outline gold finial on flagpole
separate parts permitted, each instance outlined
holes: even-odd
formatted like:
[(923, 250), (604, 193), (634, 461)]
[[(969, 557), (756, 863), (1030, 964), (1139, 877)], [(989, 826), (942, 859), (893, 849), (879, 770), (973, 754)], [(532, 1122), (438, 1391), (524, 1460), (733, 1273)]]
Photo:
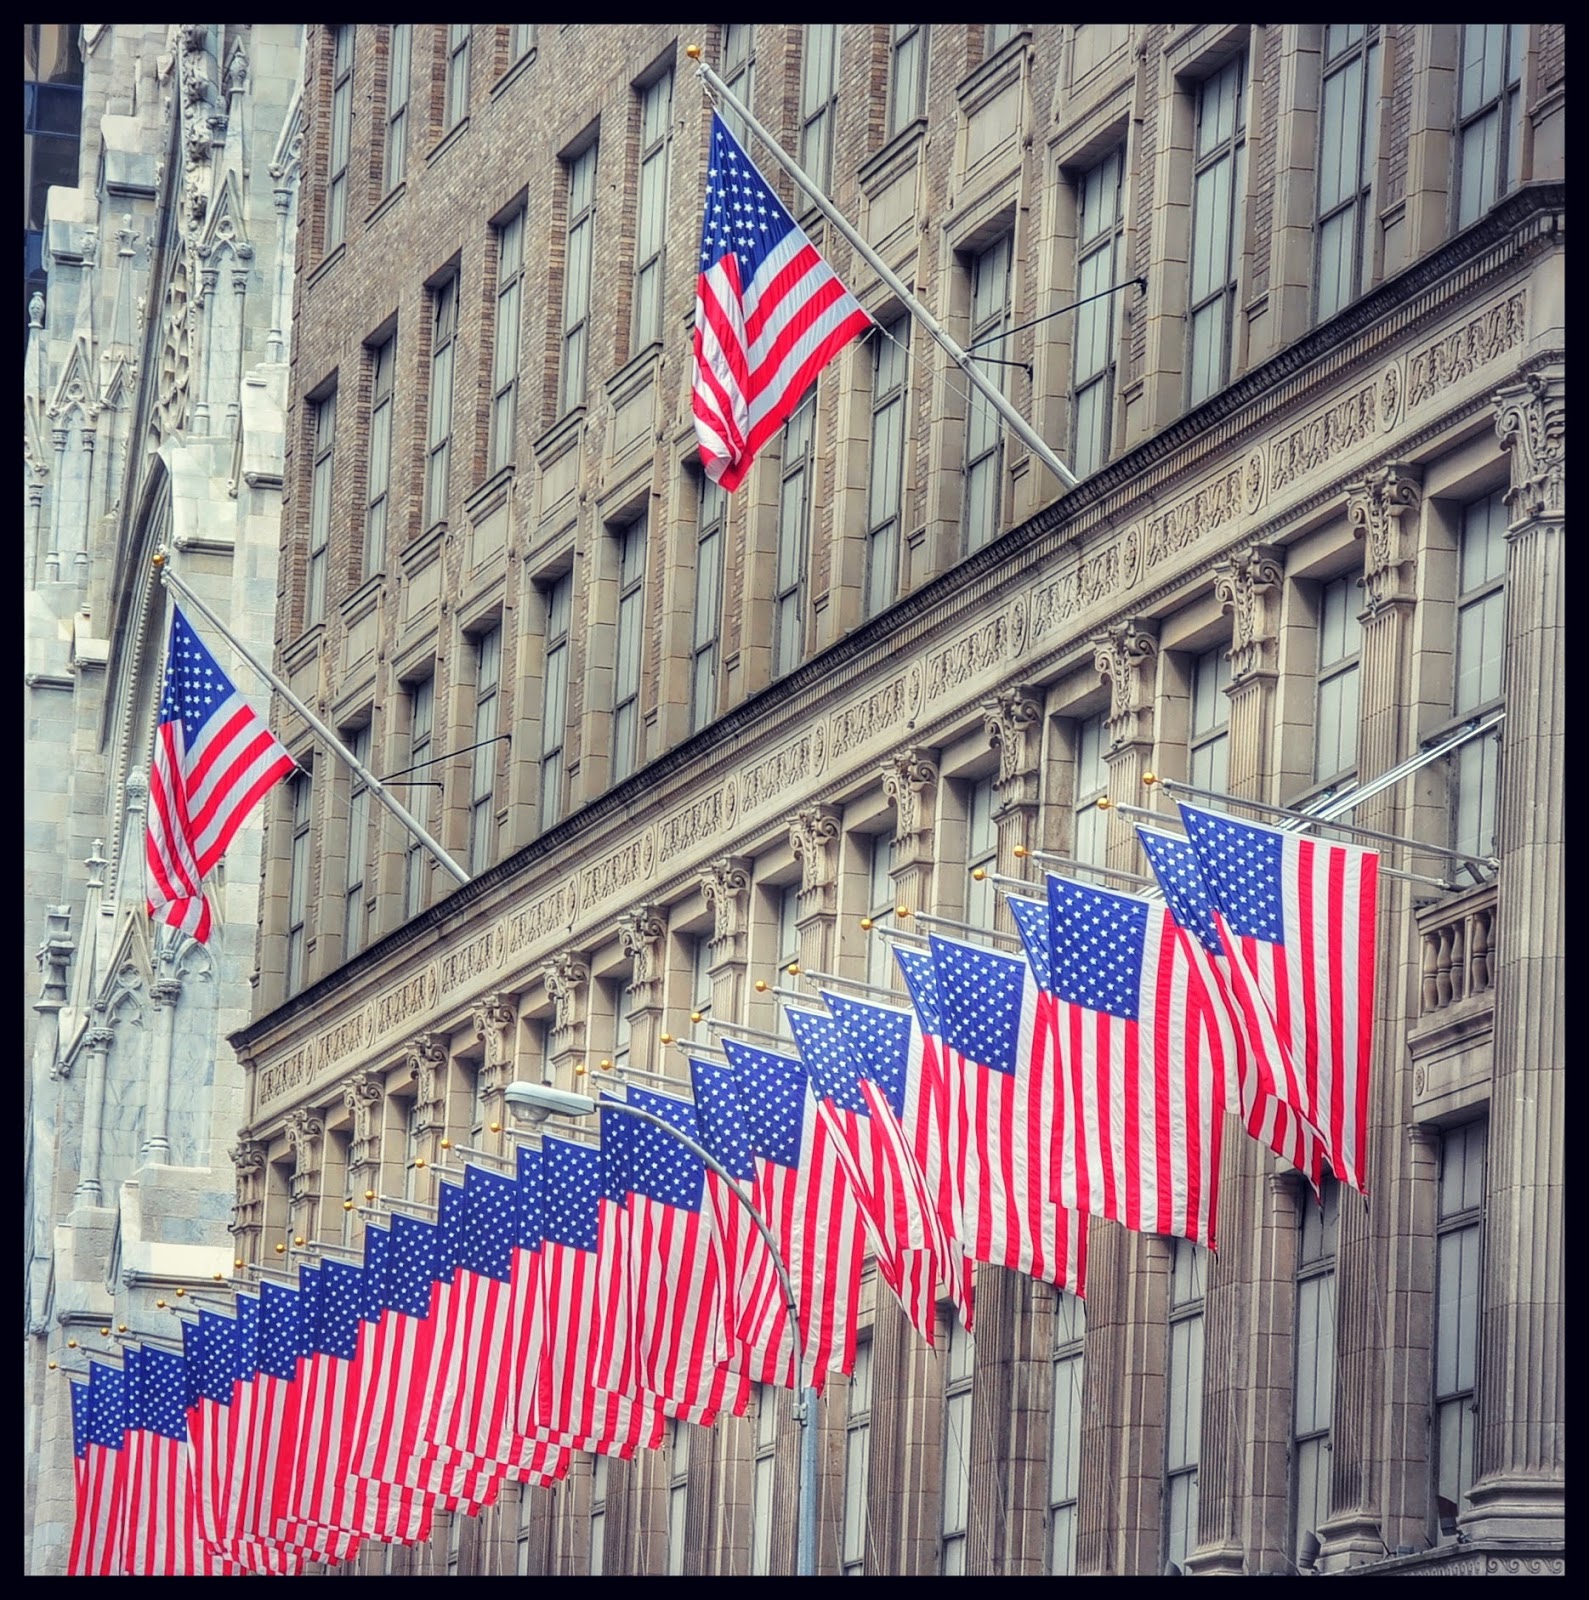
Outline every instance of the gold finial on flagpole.
[(685, 48), (685, 53), (688, 58), (699, 63), (702, 57), (702, 47), (698, 44), (690, 43)]
[(168, 558), (166, 553), (163, 548), (158, 550), (151, 556), (151, 563), (157, 571), (165, 566)]
[(983, 881), (987, 878), (987, 874), (984, 868), (979, 867), (974, 869), (971, 874), (973, 880), (979, 882)]
[(875, 920), (868, 916), (860, 919), (860, 926), (863, 931), (868, 932), (872, 931), (875, 926)]
[(1142, 776), (1141, 780), (1144, 787), (1151, 787), (1159, 783), (1158, 775), (1151, 771), (1147, 771)]
[(1097, 809), (1106, 811), (1112, 808), (1113, 802), (1106, 796), (1099, 799), (1096, 803)]
[(1013, 847), (1012, 854), (1017, 859), (1025, 859), (1032, 853), (1023, 845), (1018, 844)]

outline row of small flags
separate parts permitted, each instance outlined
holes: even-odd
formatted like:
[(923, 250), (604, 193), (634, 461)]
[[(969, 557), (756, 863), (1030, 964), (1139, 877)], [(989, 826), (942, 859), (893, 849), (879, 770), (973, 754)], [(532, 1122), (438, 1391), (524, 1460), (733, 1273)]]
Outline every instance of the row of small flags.
[(476, 1515), (510, 1482), (550, 1485), (566, 1474), (573, 1450), (628, 1456), (661, 1446), (669, 1418), (705, 1426), (745, 1410), (754, 1384), (822, 1388), (853, 1365), (863, 1262), (868, 1254), (914, 1328), (932, 1345), (943, 1302), (973, 1325), (972, 1262), (1007, 1267), (1083, 1296), (1088, 1215), (1215, 1246), (1219, 1162), (1226, 1115), (1318, 1185), (1326, 1162), (1342, 1182), (1363, 1190), (1378, 872), (1376, 854), (1182, 806), (1186, 836), (1140, 830), (1164, 898), (1120, 893), (1056, 876), (1009, 900), (1023, 944), (1019, 954), (935, 935), (922, 947), (894, 944), (910, 1004), (888, 1005), (823, 990), (820, 1004), (786, 1007), (792, 1052), (725, 1037), (722, 1060), (689, 1054), (690, 1098), (625, 1086), (624, 1099), (701, 1147), (748, 1192), (790, 1272), (795, 1329), (769, 1246), (728, 1184), (667, 1131), (604, 1106), (596, 1144), (552, 1136), (516, 1150), (511, 1173), (468, 1165), (462, 1183), (442, 1182), (435, 1221), (398, 1213), (366, 1230), (362, 1261), (324, 1260), (184, 1322), (181, 1351), (136, 1345), (72, 1385), (77, 1508), (71, 1573), (297, 1573), (307, 1561), (346, 1562), (364, 1542), (425, 1540), (435, 1509)]

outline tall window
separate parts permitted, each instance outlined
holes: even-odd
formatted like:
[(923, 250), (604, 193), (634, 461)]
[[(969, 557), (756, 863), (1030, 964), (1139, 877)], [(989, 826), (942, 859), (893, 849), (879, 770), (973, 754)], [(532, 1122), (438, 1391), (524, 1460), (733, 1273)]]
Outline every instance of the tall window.
[[(721, 65), (718, 70), (729, 90), (754, 114), (755, 39), (753, 23), (725, 23), (721, 40)], [(724, 106), (721, 113), (725, 122), (742, 147), (748, 148), (749, 129), (737, 114)]]
[[(965, 462), (965, 549), (968, 554), (989, 542), (997, 533), (1000, 517), (1003, 423), (989, 402), (979, 392), (972, 392), (968, 398)], [(984, 346), (983, 353), (1000, 361), (1010, 359), (1003, 334), (1009, 325), (1011, 238), (1005, 234), (971, 259), (971, 347)], [(1007, 367), (990, 363), (993, 383), (1003, 392)]]
[(1459, 85), (1458, 186), (1458, 227), (1466, 227), (1519, 182), (1522, 126), (1521, 82), (1526, 35), (1525, 24), (1464, 24)]
[(1108, 771), (1103, 757), (1105, 749), (1104, 718), (1101, 713), (1078, 722), (1075, 729), (1075, 770), (1074, 785), (1073, 854), (1076, 859), (1105, 866), (1107, 854), (1107, 816), (1096, 803), (1107, 795)]
[[(409, 798), (406, 806), (421, 827), (429, 831), (433, 777), (428, 766), (432, 752), (434, 701), (434, 677), (428, 677), (413, 684), (408, 691), (409, 744), (407, 781)], [(428, 894), (431, 857), (418, 840), (410, 836), (408, 840), (404, 884), (404, 918), (410, 918), (423, 908)]]
[(996, 23), (986, 25), (986, 38), (985, 55), (993, 55), (1012, 39), (1021, 29), (1023, 25), (1010, 23)]
[(406, 175), (406, 156), (411, 72), (413, 24), (393, 23), (390, 34), (384, 156), (385, 190), (390, 192), (403, 182)]
[(1188, 314), (1190, 341), (1188, 403), (1194, 405), (1223, 387), (1229, 379), (1237, 283), (1239, 221), (1245, 193), (1245, 57), (1237, 56), (1197, 87), (1189, 305)]
[(644, 627), (644, 596), (646, 519), (643, 515), (618, 533), (618, 598), (613, 695), (612, 732), (613, 741), (611, 781), (616, 783), (634, 772), (639, 756), (639, 689)]
[(554, 580), (545, 590), (546, 607), (542, 718), (540, 825), (543, 831), (553, 825), (562, 815), (564, 783), (564, 748), (568, 712), (569, 640), (573, 578), (571, 573)]
[(1228, 790), (1228, 751), (1229, 699), (1225, 691), (1231, 680), (1229, 654), (1222, 646), (1199, 655), (1192, 665), (1189, 780), (1194, 786), (1222, 793)]
[(565, 413), (584, 401), (586, 378), (596, 186), (597, 144), (593, 141), (567, 164), (568, 200), (568, 231), (564, 273), (562, 355), (560, 378), (560, 413)]
[(1358, 674), (1361, 631), (1356, 605), (1356, 581), (1345, 575), (1322, 586), (1320, 598), (1319, 635), (1319, 665), (1317, 695), (1315, 779), (1321, 781), (1356, 769), (1359, 692)]
[(872, 1345), (868, 1338), (857, 1343), (854, 1364), (846, 1392), (841, 1563), (844, 1576), (861, 1576), (864, 1572), (866, 1549), (868, 1461), (872, 1391)]
[(907, 401), (909, 318), (903, 316), (879, 330), (872, 340), (872, 419), (867, 492), (867, 540), (864, 614), (874, 616), (893, 602), (898, 592), (900, 558), (902, 494)]
[(1320, 120), (1317, 304), (1319, 320), (1326, 319), (1362, 292), (1371, 279), (1374, 223), (1371, 201), (1380, 107), (1378, 87), (1379, 37), (1377, 25), (1352, 24), (1325, 26), (1325, 63)]
[(455, 274), (432, 290), (432, 345), (427, 446), (428, 450), (425, 507), (425, 522), (427, 527), (441, 520), (447, 514), (454, 382), (454, 361), (458, 306), (458, 281)]
[(661, 339), (662, 333), (663, 298), (663, 254), (667, 211), (668, 161), (673, 79), (670, 69), (641, 90), (641, 148), (636, 225), (636, 249), (632, 354)]
[(1097, 471), (1108, 455), (1115, 361), (1114, 296), (1107, 292), (1117, 281), (1121, 251), (1122, 209), (1122, 151), (1116, 149), (1083, 175), (1078, 183), (1077, 266), (1073, 344), (1074, 436), (1072, 467), (1079, 478)]
[(1080, 1448), (1085, 1322), (1085, 1303), (1071, 1294), (1056, 1291), (1052, 1372), (1053, 1377), (1050, 1451), (1049, 1572), (1057, 1576), (1074, 1574)]
[(782, 677), (799, 664), (803, 654), (807, 556), (808, 550), (816, 391), (814, 387), (786, 425), (781, 469), (774, 609), (772, 677)]
[(474, 643), (475, 688), (476, 694), (473, 740), (470, 807), (469, 858), (471, 875), (478, 874), (493, 858), (495, 812), (495, 778), (498, 762), (499, 695), (502, 635), (500, 625), (480, 635)]
[(867, 942), (867, 982), (887, 988), (893, 975), (894, 965), (889, 944), (881, 931), (892, 926), (892, 913), (896, 902), (894, 884), (890, 871), (892, 847), (891, 834), (884, 832), (861, 838), (867, 850), (867, 915), (877, 925)]
[(468, 112), (469, 92), (471, 24), (449, 24), (447, 42), (447, 67), (445, 84), (444, 127), (449, 130), (462, 121)]
[(830, 187), (832, 155), (837, 108), (838, 25), (834, 23), (807, 23), (804, 28), (802, 55), (800, 165), (816, 185), (825, 191)]
[(923, 23), (892, 23), (887, 136), (891, 138), (925, 113), (927, 32)]
[(944, 1395), (943, 1462), (939, 1575), (964, 1575), (970, 1476), (970, 1432), (974, 1344), (957, 1315), (940, 1313), (941, 1345), (947, 1344)]
[(970, 875), (979, 869), (991, 874), (997, 866), (997, 832), (994, 821), (994, 779), (990, 776), (973, 782), (967, 790), (966, 839), (966, 920), (980, 927), (991, 927), (995, 908), (994, 885), (987, 876), (979, 880)]
[(369, 576), (382, 570), (386, 560), (393, 423), (396, 337), (394, 333), (371, 351), (372, 381), (364, 552), (364, 574)]
[(606, 1058), (612, 1070), (621, 1074), (628, 1064), (632, 1033), (629, 1011), (629, 991), (633, 982), (633, 967), (631, 965), (612, 978), (599, 980), (601, 998), (606, 1014)]
[(683, 1575), (685, 1571), (687, 1528), (688, 1481), (690, 1448), (690, 1426), (683, 1421), (675, 1419), (668, 1424), (667, 1552), (666, 1575)]
[[(1503, 493), (1499, 491), (1463, 509), (1459, 563), (1454, 709), (1458, 716), (1472, 716), (1497, 707), (1502, 696), (1504, 656), (1504, 590), (1507, 512)], [(1461, 745), (1455, 757), (1456, 798), (1454, 848), (1483, 857), (1495, 853), (1499, 743), (1493, 736)]]
[(1434, 1397), (1436, 1446), (1435, 1481), (1440, 1521), (1457, 1516), (1463, 1509), (1474, 1477), (1476, 1438), (1476, 1382), (1487, 1125), (1477, 1121), (1446, 1132), (1442, 1139), (1438, 1215)]
[(700, 481), (700, 499), (697, 534), (691, 675), (690, 732), (703, 728), (716, 714), (717, 702), (720, 614), (728, 494), (717, 484), (703, 475)]
[(420, 1108), (417, 1097), (399, 1102), (403, 1109), (403, 1116), (405, 1136), (404, 1181), (404, 1199), (415, 1200), (419, 1182), (419, 1168), (417, 1164), (423, 1152), (423, 1139)]
[(1182, 1564), (1197, 1541), (1198, 1471), (1203, 1380), (1203, 1304), (1206, 1251), (1186, 1239), (1175, 1239), (1171, 1270), (1169, 1345), (1168, 1359), (1164, 1517), (1165, 1560)]
[(490, 428), (489, 471), (493, 473), (513, 459), (522, 307), (525, 211), (521, 209), (501, 224), (496, 231), (498, 273), (492, 368), (493, 399)]
[[(605, 1521), (607, 1506), (609, 1456), (598, 1453), (592, 1457), (589, 1526), (589, 1575), (598, 1576), (604, 1574)], [(682, 1425), (674, 1423), (675, 1428)]]
[(313, 457), (310, 505), (310, 534), (305, 606), (305, 625), (311, 626), (324, 620), (327, 594), (328, 554), (333, 504), (333, 465), (337, 397), (335, 388), (322, 399), (311, 403), (313, 438)]
[(1327, 1515), (1329, 1499), (1329, 1451), (1335, 1357), (1335, 1265), (1339, 1228), (1339, 1186), (1332, 1177), (1325, 1177), (1321, 1205), (1309, 1194), (1303, 1194), (1297, 1267), (1294, 1403), (1292, 1438), (1293, 1562), (1307, 1533), (1317, 1531)]
[(750, 1568), (752, 1575), (768, 1575), (771, 1569), (774, 1476), (777, 1438), (777, 1402), (780, 1391), (768, 1384), (758, 1384), (754, 1405), (754, 1420)]
[(800, 936), (798, 924), (800, 884), (795, 882), (776, 890), (778, 919), (777, 928), (777, 963), (780, 973), (800, 958)]
[(512, 62), (520, 60), (535, 47), (536, 37), (536, 25), (532, 23), (521, 23), (512, 25), (510, 40), (510, 54)]
[(704, 934), (686, 939), (690, 966), (689, 977), (689, 1003), (691, 1011), (704, 1013), (710, 1009), (713, 996), (711, 964), (710, 935)]
[[(370, 792), (364, 780), (355, 772), (350, 772), (350, 793), (348, 807), (343, 959), (348, 960), (362, 948), (367, 930), (366, 882), (370, 813)], [(367, 768), (371, 749), (371, 724), (367, 724), (346, 734), (345, 741), (352, 755)]]
[(303, 986), (305, 976), (306, 940), (311, 865), (310, 846), (311, 816), (311, 774), (301, 769), (289, 782), (291, 837), (289, 867), (287, 949), (285, 969), (285, 990), (288, 995), (296, 994)]
[(341, 244), (345, 235), (348, 195), (348, 169), (351, 134), (354, 24), (344, 24), (333, 27), (333, 70), (325, 241), (325, 253), (329, 253)]

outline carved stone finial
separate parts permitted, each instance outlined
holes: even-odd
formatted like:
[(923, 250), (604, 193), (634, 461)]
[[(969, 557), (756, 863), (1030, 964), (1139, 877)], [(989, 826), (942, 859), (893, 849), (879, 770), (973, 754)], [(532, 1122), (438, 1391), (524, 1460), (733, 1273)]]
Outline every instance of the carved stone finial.
[(1392, 463), (1373, 472), (1364, 480), (1348, 487), (1347, 513), (1355, 536), (1365, 540), (1364, 585), (1370, 612), (1393, 603), (1411, 604), (1415, 598), (1417, 514), (1422, 498), (1421, 472), (1413, 467)]
[(1278, 605), (1283, 578), (1283, 551), (1278, 547), (1254, 544), (1214, 569), (1215, 596), (1232, 616), (1232, 645), (1228, 654), (1234, 683), (1260, 672), (1271, 673), (1277, 669)]
[(30, 298), (28, 310), (30, 327), (43, 329), (44, 324), (45, 300), (41, 292), (35, 291)]
[(1495, 395), (1497, 433), (1501, 446), (1511, 454), (1511, 487), (1507, 494), (1514, 527), (1532, 521), (1564, 517), (1565, 423), (1564, 371), (1549, 371), (1529, 373), (1521, 383), (1504, 388)]
[(1153, 669), (1158, 652), (1157, 625), (1145, 619), (1129, 618), (1116, 623), (1090, 640), (1095, 648), (1095, 667), (1111, 686), (1111, 707), (1105, 723), (1111, 750), (1129, 743), (1143, 742), (1151, 739), (1154, 692)]

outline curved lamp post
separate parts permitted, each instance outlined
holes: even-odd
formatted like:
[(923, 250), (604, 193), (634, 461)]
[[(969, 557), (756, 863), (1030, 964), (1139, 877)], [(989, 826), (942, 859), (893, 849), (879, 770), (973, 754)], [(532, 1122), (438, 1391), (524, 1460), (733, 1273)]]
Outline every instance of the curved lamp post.
[[(746, 1189), (707, 1151), (657, 1114), (618, 1100), (596, 1101), (593, 1097), (543, 1084), (517, 1080), (506, 1087), (503, 1095), (512, 1119), (521, 1126), (541, 1124), (554, 1114), (583, 1118), (600, 1109), (645, 1122), (663, 1130), (720, 1178), (744, 1208), (770, 1250), (782, 1286), (794, 1345), (794, 1368), (797, 1384), (804, 1361), (804, 1344), (795, 1292), (779, 1246)], [(815, 1520), (817, 1497), (816, 1450), (813, 1423), (815, 1389), (796, 1390), (794, 1412), (801, 1429), (799, 1455), (796, 1576), (815, 1576)]]

